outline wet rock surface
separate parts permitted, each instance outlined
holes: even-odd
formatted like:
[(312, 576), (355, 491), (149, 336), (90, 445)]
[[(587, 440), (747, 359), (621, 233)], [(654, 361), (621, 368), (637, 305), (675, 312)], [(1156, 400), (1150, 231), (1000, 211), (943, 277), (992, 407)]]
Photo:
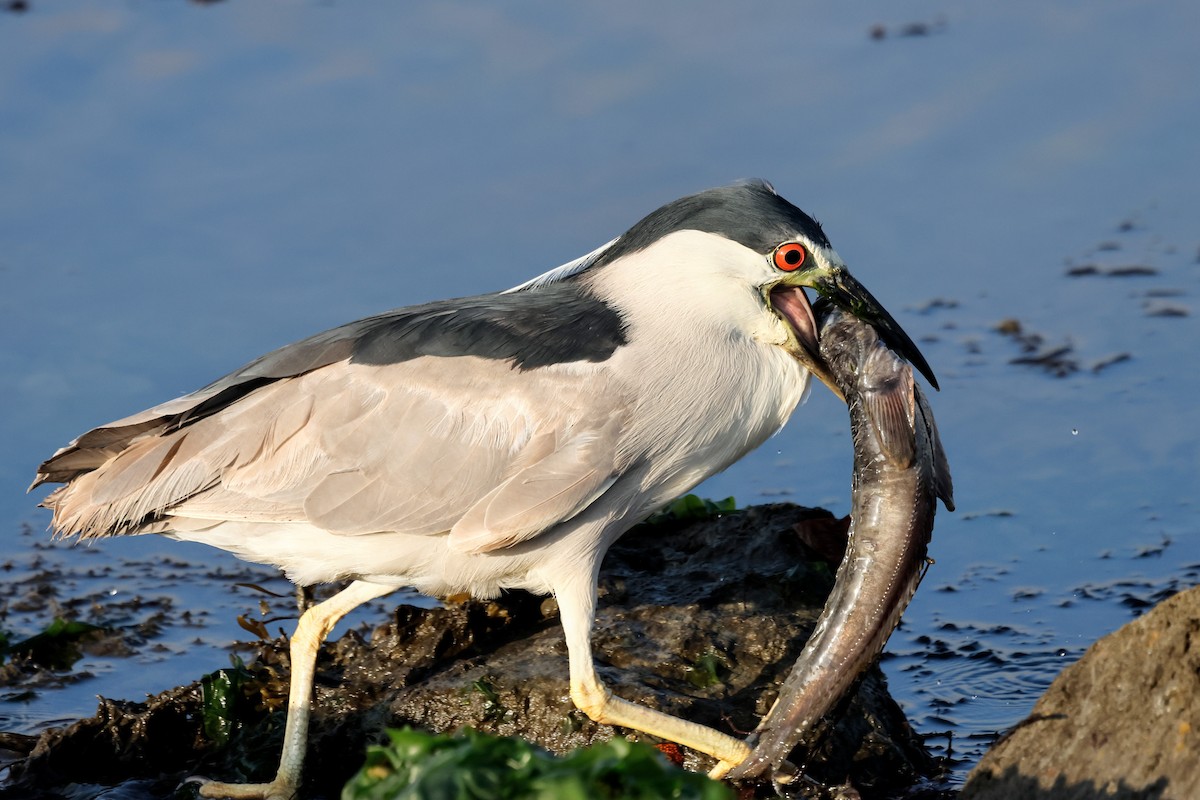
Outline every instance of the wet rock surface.
[(1063, 671), (1035, 706), (1030, 716), (987, 753), (970, 775), (961, 795), (964, 800), (1089, 800), (1093, 798), (1123, 798), (1145, 800), (1189, 800), (1200, 796), (1200, 761), (1196, 758), (1200, 737), (1200, 590), (1199, 586), (1167, 599), (1143, 616), (1095, 643), (1080, 660)]
[[(593, 642), (600, 675), (617, 695), (738, 735), (754, 728), (814, 626), (832, 582), (832, 570), (800, 542), (805, 531), (829, 529), (833, 520), (827, 512), (777, 504), (687, 524), (671, 522), (637, 528), (614, 547), (605, 561)], [(365, 746), (381, 739), (384, 727), (408, 724), (438, 732), (468, 725), (485, 732), (525, 737), (556, 753), (629, 732), (594, 723), (572, 707), (568, 694), (567, 653), (553, 600), (513, 592), (495, 601), (457, 601), (430, 609), (402, 606), (367, 639), (353, 631), (327, 644), (320, 654), (305, 780), (305, 797), (333, 797), (362, 762)], [(287, 642), (280, 638), (262, 642), (257, 659), (244, 669), (225, 671), (233, 686), (214, 720), (213, 678), (171, 690), (142, 703), (103, 700), (96, 716), (43, 734), (13, 768), (0, 797), (95, 796), (80, 787), (122, 785), (125, 796), (166, 796), (189, 774), (234, 781), (270, 779), (277, 765), (287, 692)], [(873, 667), (855, 690), (792, 756), (808, 777), (832, 787), (848, 783), (864, 797), (893, 796), (935, 775), (939, 771), (889, 695), (881, 672)], [(796, 796), (823, 796), (816, 784), (796, 780), (787, 791)], [(708, 758), (683, 750), (683, 765), (698, 770), (712, 765)], [(774, 796), (770, 785), (746, 788), (742, 796)]]

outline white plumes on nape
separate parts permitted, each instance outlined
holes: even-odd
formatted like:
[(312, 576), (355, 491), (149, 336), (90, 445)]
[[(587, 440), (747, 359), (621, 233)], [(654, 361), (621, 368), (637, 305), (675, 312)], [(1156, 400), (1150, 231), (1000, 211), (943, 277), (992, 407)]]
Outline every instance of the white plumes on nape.
[(507, 294), (535, 288), (560, 281), (585, 271), (607, 250), (618, 241), (619, 237), (613, 239), (596, 249), (586, 254), (505, 291), (502, 293)]

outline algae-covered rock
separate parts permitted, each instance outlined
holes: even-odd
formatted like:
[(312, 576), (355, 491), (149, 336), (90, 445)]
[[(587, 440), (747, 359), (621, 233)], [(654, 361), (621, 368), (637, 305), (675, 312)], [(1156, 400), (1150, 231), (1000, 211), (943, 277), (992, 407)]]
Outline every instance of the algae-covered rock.
[[(635, 529), (610, 550), (602, 574), (594, 641), (597, 666), (604, 681), (620, 696), (739, 736), (752, 729), (767, 709), (815, 623), (832, 583), (832, 570), (803, 546), (793, 526), (807, 519), (831, 519), (827, 512), (780, 505), (754, 508), (696, 522), (664, 522)], [(596, 724), (574, 709), (569, 699), (566, 649), (553, 600), (512, 592), (494, 601), (447, 602), (436, 609), (402, 606), (367, 639), (351, 632), (321, 649), (305, 776), (306, 797), (337, 796), (343, 783), (361, 766), (367, 745), (384, 740), (386, 728), (408, 725), (440, 733), (468, 725), (483, 732), (522, 737), (556, 753), (631, 732)], [(277, 764), (287, 686), (287, 642), (265, 641), (255, 662), (139, 703), (103, 701), (98, 716), (43, 734), (28, 757), (13, 767), (8, 796), (35, 788), (45, 794), (70, 784), (115, 784), (133, 781), (151, 795), (172, 790), (181, 778), (193, 774), (233, 781), (270, 779)], [(848, 782), (869, 798), (906, 788), (937, 770), (890, 696), (881, 673), (873, 667), (856, 690), (803, 744), (797, 762), (812, 779), (832, 785)], [(681, 762), (695, 771), (712, 765), (708, 758), (683, 749)], [(796, 791), (818, 792), (811, 783), (799, 780)], [(229, 718), (213, 720), (214, 706)]]

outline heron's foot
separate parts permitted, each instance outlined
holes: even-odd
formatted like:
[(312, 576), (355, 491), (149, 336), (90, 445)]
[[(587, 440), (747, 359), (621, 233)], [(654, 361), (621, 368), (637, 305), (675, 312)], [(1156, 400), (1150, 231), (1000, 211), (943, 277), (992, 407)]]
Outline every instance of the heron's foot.
[(240, 784), (219, 782), (197, 776), (186, 778), (184, 783), (199, 783), (198, 792), (201, 797), (228, 800), (294, 800), (298, 788), (293, 782), (277, 778), (270, 783), (254, 783)]
[(623, 727), (649, 734), (690, 748), (718, 759), (718, 768), (727, 763), (726, 772), (746, 759), (751, 754), (751, 748), (743, 741), (711, 728), (660, 712), (618, 697), (597, 681), (585, 683), (572, 680), (571, 697), (576, 706), (596, 722)]
[[(784, 760), (772, 770), (771, 777), (772, 782), (783, 785), (791, 783), (799, 776), (811, 781), (796, 767), (789, 761)], [(733, 762), (722, 760), (708, 772), (708, 777), (714, 780), (723, 780), (733, 768), (737, 767), (740, 762)]]

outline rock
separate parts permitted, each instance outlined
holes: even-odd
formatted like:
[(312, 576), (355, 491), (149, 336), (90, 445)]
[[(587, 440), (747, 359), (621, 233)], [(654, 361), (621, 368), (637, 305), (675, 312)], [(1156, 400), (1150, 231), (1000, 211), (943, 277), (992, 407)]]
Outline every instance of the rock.
[(965, 800), (987, 800), (1124, 798), (1144, 800), (1192, 800), (1200, 796), (1200, 591), (1199, 586), (1168, 599), (1143, 616), (1095, 643), (1079, 661), (1064, 670), (1034, 707), (1031, 715), (987, 753), (970, 775), (960, 796)]
[[(614, 546), (605, 561), (593, 642), (600, 675), (617, 695), (738, 735), (753, 728), (770, 705), (814, 625), (832, 583), (832, 571), (803, 546), (793, 526), (807, 519), (833, 520), (827, 512), (777, 504), (687, 524), (670, 522), (638, 527)], [(438, 732), (468, 725), (485, 732), (525, 737), (556, 753), (627, 732), (596, 724), (574, 709), (569, 699), (566, 649), (553, 600), (513, 592), (495, 601), (451, 602), (433, 609), (402, 606), (366, 640), (352, 632), (323, 648), (319, 661), (304, 795), (336, 797), (343, 782), (361, 765), (366, 745), (380, 739), (384, 727), (410, 724)], [(43, 735), (27, 758), (14, 766), (8, 792), (76, 784), (113, 784), (134, 781), (167, 791), (188, 774), (235, 781), (270, 779), (277, 765), (288, 669), (286, 641), (265, 641), (256, 663), (236, 678), (231, 730), (220, 744), (206, 727), (200, 683), (167, 692), (144, 703), (102, 702), (98, 716)], [(805, 773), (825, 785), (848, 784), (869, 799), (902, 791), (938, 771), (887, 691), (882, 672), (872, 667), (856, 689), (802, 745)], [(707, 769), (710, 759), (684, 750), (684, 765), (692, 769)], [(802, 780), (798, 792), (821, 794)]]

